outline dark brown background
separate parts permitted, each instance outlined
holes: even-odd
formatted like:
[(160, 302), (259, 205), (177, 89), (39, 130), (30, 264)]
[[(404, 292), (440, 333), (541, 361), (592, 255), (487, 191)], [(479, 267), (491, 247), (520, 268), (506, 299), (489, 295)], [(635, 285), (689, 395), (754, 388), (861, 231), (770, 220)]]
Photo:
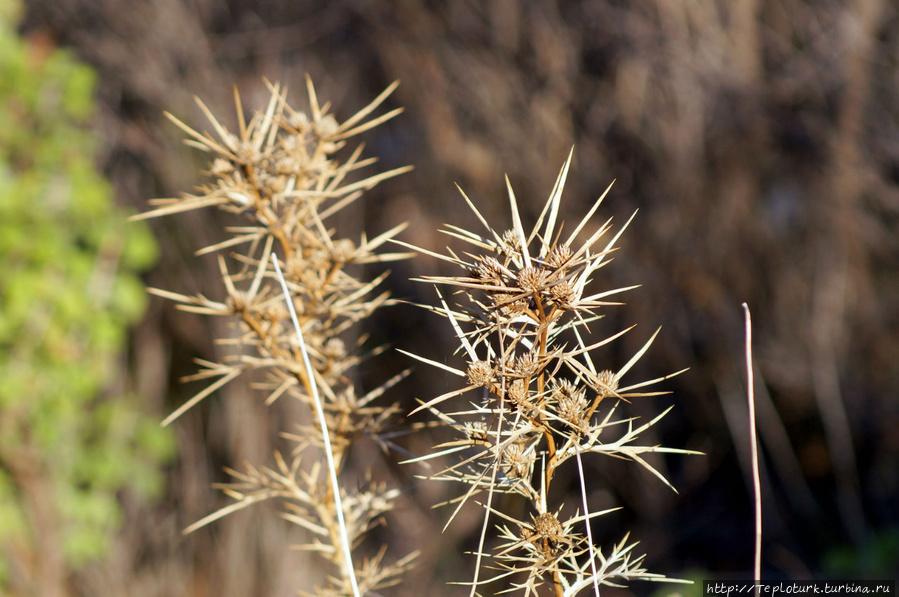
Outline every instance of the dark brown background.
[[(664, 329), (633, 375), (658, 376), (688, 366), (691, 370), (666, 384), (674, 394), (633, 404), (632, 414), (648, 417), (673, 403), (675, 408), (650, 442), (701, 450), (708, 455), (655, 460), (679, 491), (676, 495), (633, 465), (595, 461), (588, 471), (595, 507), (624, 506), (595, 527), (606, 544), (631, 529), (653, 571), (677, 576), (694, 566), (712, 573), (748, 573), (752, 560), (752, 508), (747, 466), (741, 302), (753, 308), (765, 498), (764, 563), (767, 577), (820, 577), (835, 547), (848, 545), (861, 563), (851, 575), (896, 576), (899, 548), (874, 572), (865, 551), (899, 524), (899, 236), (899, 13), (890, 1), (719, 0), (434, 2), (207, 0), (31, 0), (23, 30), (33, 39), (70, 48), (99, 71), (101, 162), (122, 203), (143, 210), (151, 197), (177, 195), (199, 181), (201, 158), (179, 144), (178, 131), (161, 116), (167, 109), (198, 128), (208, 127), (190, 96), (200, 95), (226, 123), (233, 124), (232, 87), (237, 85), (247, 107), (266, 99), (263, 77), (289, 85), (295, 103), (303, 107), (303, 76), (309, 72), (320, 93), (345, 118), (397, 78), (402, 84), (388, 104), (407, 108), (401, 117), (366, 136), (367, 149), (386, 168), (412, 164), (417, 170), (370, 192), (358, 221), (342, 221), (347, 236), (411, 221), (405, 240), (439, 250), (444, 241), (433, 232), (444, 222), (475, 226), (452, 184), (457, 181), (500, 229), (508, 225), (502, 174), (508, 173), (525, 212), (534, 217), (573, 144), (576, 157), (563, 202), (569, 223), (580, 216), (612, 180), (618, 180), (596, 220), (612, 216), (619, 225), (639, 209), (614, 261), (600, 276), (601, 284), (639, 285), (599, 331), (640, 323), (606, 358), (608, 368), (620, 367), (658, 325)], [(165, 503), (152, 509), (129, 503), (129, 524), (114, 558), (80, 580), (84, 594), (217, 596), (284, 595), (309, 586), (309, 562), (284, 547), (296, 538), (272, 508), (243, 513), (183, 539), (179, 530), (225, 502), (208, 484), (225, 479), (220, 467), (247, 459), (265, 465), (289, 405), (266, 410), (247, 390), (236, 387), (210, 399), (173, 426), (180, 445)], [(427, 508), (457, 489), (419, 482), (408, 467), (384, 473), (409, 491), (403, 508), (378, 535), (396, 555), (422, 548), (421, 566), (393, 595), (464, 594), (443, 581), (468, 579), (471, 560), (458, 556), (478, 531), (478, 513), (473, 511), (440, 537), (447, 511)], [(154, 298), (144, 321), (134, 332), (128, 371), (160, 419), (194, 392), (176, 379), (192, 371), (191, 356), (215, 356), (207, 323)], [(184, 292), (218, 293), (214, 260), (191, 258), (191, 252), (219, 234), (215, 214), (195, 214), (153, 222), (163, 253), (147, 284)], [(375, 338), (440, 360), (454, 349), (443, 320), (399, 305), (378, 315), (368, 326)], [(406, 279), (439, 271), (437, 262), (419, 259), (396, 266), (389, 283), (395, 296), (430, 303), (433, 291)], [(407, 405), (445, 391), (453, 381), (421, 368), (391, 396)], [(394, 354), (363, 371), (362, 383), (373, 384), (410, 363)], [(428, 448), (423, 435), (406, 442), (417, 453)]]

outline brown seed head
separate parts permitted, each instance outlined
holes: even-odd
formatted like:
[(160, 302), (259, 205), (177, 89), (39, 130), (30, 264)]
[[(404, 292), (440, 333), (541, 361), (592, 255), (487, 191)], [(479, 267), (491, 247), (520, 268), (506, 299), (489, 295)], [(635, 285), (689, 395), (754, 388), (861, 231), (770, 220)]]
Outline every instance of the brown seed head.
[(604, 398), (614, 396), (618, 386), (618, 380), (615, 373), (609, 370), (604, 370), (599, 373), (597, 377), (598, 384), (596, 389), (600, 396)]
[(475, 361), (470, 363), (467, 372), (467, 378), (472, 385), (489, 388), (493, 382), (495, 377), (493, 368), (488, 361)]
[(576, 298), (576, 294), (574, 284), (571, 280), (564, 280), (553, 285), (549, 289), (549, 293), (551, 300), (561, 308), (566, 309), (570, 309)]
[(541, 536), (549, 538), (562, 538), (564, 530), (562, 525), (554, 514), (550, 512), (546, 512), (538, 515), (534, 520), (534, 530)]
[(477, 267), (472, 270), (472, 276), (494, 286), (501, 285), (505, 285), (503, 282), (503, 271), (501, 265), (494, 257), (488, 256), (479, 258), (479, 263)]
[(556, 270), (566, 266), (573, 255), (571, 248), (566, 244), (562, 244), (553, 248), (546, 260), (546, 267)]
[(488, 440), (488, 432), (486, 423), (482, 421), (477, 421), (475, 422), (466, 422), (463, 427), (466, 435), (471, 442), (483, 442)]
[(541, 291), (545, 286), (549, 277), (549, 272), (543, 268), (537, 267), (524, 267), (518, 274), (518, 287), (527, 292), (532, 293)]
[(570, 424), (576, 429), (585, 432), (588, 422), (584, 420), (583, 416), (589, 404), (585, 396), (585, 392), (583, 388), (579, 388), (567, 380), (556, 382), (551, 395), (552, 399), (557, 404), (556, 409), (559, 417)]
[(511, 368), (512, 372), (516, 375), (526, 378), (530, 378), (537, 372), (539, 365), (537, 359), (533, 353), (528, 352), (520, 355), (516, 358)]
[(503, 251), (508, 254), (517, 253), (521, 247), (521, 238), (515, 230), (507, 230), (503, 235), (502, 239), (503, 245)]
[(510, 445), (503, 451), (502, 458), (502, 463), (503, 469), (506, 475), (511, 478), (518, 479), (526, 478), (529, 474), (531, 464), (533, 460), (527, 456), (525, 448), (522, 444), (516, 443)]

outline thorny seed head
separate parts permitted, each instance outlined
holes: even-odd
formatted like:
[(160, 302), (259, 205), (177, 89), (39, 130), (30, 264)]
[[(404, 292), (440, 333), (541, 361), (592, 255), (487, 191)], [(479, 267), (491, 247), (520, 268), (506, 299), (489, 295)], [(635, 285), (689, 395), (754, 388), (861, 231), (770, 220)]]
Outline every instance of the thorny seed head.
[(505, 253), (510, 254), (517, 253), (521, 248), (521, 238), (515, 230), (507, 230), (502, 237), (502, 242), (503, 244), (502, 248)]
[(518, 272), (518, 286), (523, 290), (530, 293), (540, 292), (545, 286), (549, 277), (549, 272), (543, 268), (537, 267), (525, 267)]
[(235, 290), (235, 292), (227, 297), (226, 304), (236, 313), (243, 311), (248, 306), (249, 298), (247, 291)]
[(584, 414), (588, 407), (589, 403), (585, 396), (585, 392), (583, 388), (577, 388), (569, 380), (554, 381), (554, 387), (552, 391), (551, 398), (556, 404), (556, 409), (559, 417), (570, 424), (576, 429), (582, 432), (586, 431), (589, 422), (584, 419)]
[[(309, 127), (309, 118), (304, 112), (296, 111), (289, 114), (286, 118), (285, 123), (291, 128), (299, 132), (303, 132)], [(296, 139), (296, 137), (288, 137), (288, 139)]]
[(220, 157), (214, 159), (210, 168), (210, 173), (215, 176), (221, 177), (230, 174), (235, 171), (234, 164), (229, 160)]
[(527, 479), (530, 473), (532, 463), (534, 459), (527, 454), (526, 447), (523, 443), (513, 443), (504, 449), (502, 455), (502, 464), (504, 473), (510, 478), (515, 479)]
[(534, 528), (535, 532), (544, 537), (555, 538), (561, 538), (563, 534), (563, 527), (556, 515), (550, 512), (540, 514), (534, 518)]
[(330, 115), (323, 117), (315, 123), (316, 134), (322, 138), (329, 138), (335, 135), (339, 127), (338, 123), (334, 117)]
[[(261, 314), (263, 318), (274, 323), (278, 323), (290, 317), (289, 313), (283, 302), (279, 301), (274, 303), (270, 303)], [(294, 307), (298, 316), (304, 315), (304, 304), (298, 297), (294, 297)]]
[(331, 264), (331, 256), (327, 250), (323, 247), (310, 247), (304, 251), (305, 260), (303, 265), (304, 270), (327, 271)]
[(549, 512), (545, 512), (533, 517), (533, 525), (521, 525), (521, 537), (523, 540), (531, 543), (541, 551), (544, 557), (549, 558), (556, 554), (560, 545), (567, 542), (563, 525), (559, 521), (555, 514)]
[(475, 361), (469, 364), (467, 372), (467, 378), (472, 385), (489, 388), (492, 384), (495, 378), (493, 369), (488, 361)]
[(528, 304), (526, 300), (522, 299), (511, 300), (514, 296), (513, 294), (497, 292), (490, 293), (491, 301), (495, 310), (503, 317), (513, 317), (528, 310)]
[(478, 259), (479, 264), (471, 270), (472, 277), (479, 279), (490, 285), (498, 286), (503, 285), (503, 269), (499, 262), (492, 256), (483, 256)]
[(520, 355), (515, 359), (514, 363), (510, 368), (515, 375), (526, 378), (530, 378), (538, 371), (539, 365), (537, 358), (532, 352), (527, 352)]
[(464, 422), (463, 429), (467, 438), (474, 443), (481, 443), (487, 441), (488, 437), (488, 432), (486, 423), (482, 421), (476, 421), (472, 422)]
[(323, 356), (329, 359), (336, 360), (342, 359), (348, 355), (344, 341), (339, 338), (331, 338), (325, 342), (323, 349)]
[(516, 379), (507, 386), (507, 397), (509, 401), (520, 409), (525, 415), (532, 415), (537, 409), (530, 400), (529, 383), (527, 379)]
[(596, 389), (599, 395), (603, 398), (614, 396), (619, 383), (615, 373), (609, 370), (604, 370), (597, 375), (598, 385)]
[(312, 266), (308, 255), (304, 256), (295, 251), (291, 255), (287, 257), (283, 267), (285, 277), (289, 280), (293, 280), (300, 279), (303, 274)]
[(567, 265), (573, 254), (571, 248), (566, 244), (561, 244), (554, 247), (546, 260), (546, 267), (557, 270)]
[(570, 309), (576, 299), (576, 292), (574, 284), (571, 280), (563, 280), (549, 287), (549, 293), (550, 299), (560, 307), (564, 309)]
[(331, 254), (332, 260), (337, 263), (345, 263), (352, 259), (355, 252), (355, 244), (349, 239), (340, 239), (335, 242)]

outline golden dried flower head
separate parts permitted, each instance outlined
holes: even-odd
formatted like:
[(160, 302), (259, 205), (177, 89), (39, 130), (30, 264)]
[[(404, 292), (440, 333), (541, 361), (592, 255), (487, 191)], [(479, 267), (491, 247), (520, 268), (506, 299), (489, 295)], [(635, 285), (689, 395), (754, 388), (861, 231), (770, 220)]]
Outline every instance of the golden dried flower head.
[(492, 256), (483, 256), (478, 259), (477, 267), (473, 268), (471, 272), (472, 276), (483, 281), (488, 284), (496, 286), (500, 285), (504, 285), (503, 280), (503, 269), (500, 263)]
[(517, 278), (518, 280), (518, 287), (527, 292), (531, 293), (540, 292), (545, 286), (549, 278), (549, 272), (541, 267), (525, 267), (519, 271)]
[(477, 421), (473, 422), (465, 422), (463, 426), (466, 437), (473, 442), (483, 442), (488, 440), (488, 432), (486, 423), (482, 421)]
[(570, 309), (575, 301), (577, 296), (574, 284), (571, 280), (563, 280), (549, 287), (549, 294), (550, 298), (559, 308), (566, 309)]
[(508, 230), (502, 235), (503, 251), (509, 254), (516, 253), (522, 248), (521, 238), (515, 230)]
[(528, 455), (526, 451), (526, 447), (521, 443), (514, 443), (504, 449), (501, 457), (504, 474), (509, 477), (515, 479), (528, 479), (534, 458)]
[(596, 389), (599, 395), (604, 398), (614, 396), (619, 383), (615, 373), (609, 370), (602, 370), (597, 376), (598, 386)]
[(573, 252), (567, 244), (562, 244), (555, 246), (546, 259), (546, 267), (557, 270), (567, 265), (573, 255)]
[(493, 383), (495, 376), (493, 368), (488, 361), (475, 361), (470, 363), (467, 372), (467, 378), (472, 385), (489, 388)]
[(512, 372), (516, 375), (526, 378), (532, 377), (537, 371), (539, 367), (539, 363), (535, 355), (531, 352), (527, 352), (520, 355), (516, 358), (511, 368)]
[(584, 389), (577, 387), (572, 383), (566, 380), (555, 381), (551, 396), (552, 400), (556, 403), (556, 410), (559, 417), (576, 429), (582, 432), (586, 430), (588, 423), (583, 417), (589, 405)]
[(345, 263), (351, 260), (355, 254), (356, 248), (352, 240), (348, 239), (339, 239), (333, 243), (333, 248), (331, 251), (331, 257), (334, 262), (339, 263)]

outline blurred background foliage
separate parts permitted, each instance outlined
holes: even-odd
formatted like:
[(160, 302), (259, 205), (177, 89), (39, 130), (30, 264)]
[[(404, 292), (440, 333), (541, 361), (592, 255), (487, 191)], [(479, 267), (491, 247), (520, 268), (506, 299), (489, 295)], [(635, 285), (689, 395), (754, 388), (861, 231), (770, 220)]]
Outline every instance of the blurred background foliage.
[(125, 231), (123, 209), (114, 205), (111, 187), (92, 161), (97, 134), (89, 128), (94, 109), (95, 72), (77, 61), (66, 51), (26, 44), (16, 33), (17, 5), (5, 0), (0, 5), (0, 263), (0, 472), (0, 590), (3, 594), (58, 595), (87, 565), (109, 556), (124, 520), (121, 499), (145, 500), (160, 496), (164, 487), (161, 465), (173, 446), (169, 433), (159, 428), (158, 419), (147, 415), (123, 378), (128, 326), (141, 317), (147, 303), (138, 272), (149, 268), (157, 257), (157, 247), (147, 228), (138, 226)]
[[(649, 0), (382, 2), (359, 0), (273, 2), (262, 0), (29, 0), (21, 31), (34, 55), (65, 47), (97, 71), (97, 158), (122, 207), (144, 210), (147, 198), (177, 195), (199, 181), (199, 158), (179, 144), (177, 132), (161, 115), (167, 109), (194, 126), (206, 126), (190, 96), (199, 94), (227, 123), (235, 84), (248, 108), (266, 99), (263, 77), (287, 84), (299, 102), (306, 72), (340, 115), (356, 111), (396, 78), (402, 82), (389, 107), (406, 106), (405, 114), (368, 136), (368, 150), (387, 168), (413, 163), (416, 170), (368, 194), (363, 218), (338, 223), (349, 237), (355, 228), (379, 232), (407, 218), (406, 240), (433, 249), (445, 242), (432, 232), (444, 222), (476, 227), (452, 184), (458, 182), (494, 223), (506, 217), (502, 175), (507, 172), (522, 204), (537, 214), (571, 145), (576, 157), (563, 202), (571, 222), (615, 179), (602, 213), (621, 222), (640, 209), (601, 285), (643, 284), (602, 322), (608, 331), (640, 323), (608, 356), (608, 368), (618, 368), (659, 324), (664, 330), (634, 376), (657, 376), (689, 365), (690, 371), (670, 382), (672, 396), (630, 405), (633, 416), (648, 416), (676, 402), (657, 443), (705, 451), (707, 456), (658, 461), (680, 493), (674, 494), (633, 468), (606, 462), (592, 470), (594, 507), (625, 506), (593, 532), (606, 542), (630, 530), (642, 543), (650, 570), (671, 574), (698, 569), (713, 574), (748, 573), (752, 559), (752, 513), (743, 386), (741, 301), (753, 308), (766, 520), (764, 563), (767, 577), (807, 578), (825, 575), (897, 577), (896, 530), (899, 520), (899, 235), (899, 13), (890, 0)], [(224, 478), (220, 466), (268, 459), (286, 406), (267, 410), (247, 388), (231, 387), (175, 424), (179, 457), (168, 473), (164, 505), (135, 511), (130, 531), (103, 579), (128, 583), (128, 595), (282, 595), (303, 586), (304, 558), (285, 549), (292, 539), (271, 512), (247, 512), (182, 539), (178, 531), (222, 504), (207, 484)], [(128, 337), (128, 357), (118, 372), (152, 412), (167, 413), (192, 394), (176, 380), (193, 370), (190, 358), (215, 355), (206, 322), (154, 300)], [(382, 473), (408, 489), (408, 506), (382, 531), (385, 542), (425, 550), (418, 572), (395, 591), (397, 595), (457, 594), (442, 582), (471, 567), (461, 551), (472, 546), (479, 519), (473, 510), (436, 542), (444, 518), (427, 507), (447, 497), (443, 488), (417, 483), (405, 467)], [(191, 257), (192, 251), (214, 239), (220, 216), (194, 214), (151, 223), (161, 246), (158, 265), (145, 276), (151, 286), (215, 294), (215, 259)], [(373, 337), (433, 358), (449, 358), (452, 345), (437, 319), (400, 305), (370, 321)], [(393, 267), (393, 294), (430, 303), (428, 291), (406, 281), (412, 275), (439, 272), (440, 264), (419, 259)], [(407, 403), (442, 392), (448, 382), (419, 370), (397, 393)], [(396, 355), (370, 368), (361, 382), (374, 384), (410, 363)], [(406, 447), (420, 454), (432, 441), (410, 437)]]

